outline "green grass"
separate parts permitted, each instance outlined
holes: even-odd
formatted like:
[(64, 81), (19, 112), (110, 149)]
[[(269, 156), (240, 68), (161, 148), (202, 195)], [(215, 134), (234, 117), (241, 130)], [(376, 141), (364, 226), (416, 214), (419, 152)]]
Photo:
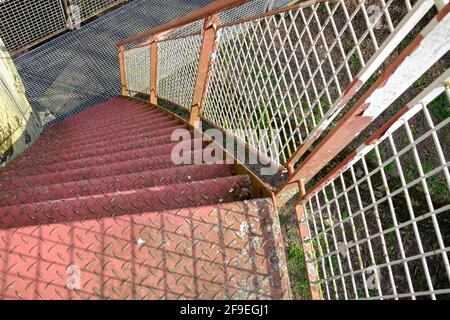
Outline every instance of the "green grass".
[(428, 106), (428, 108), (432, 115), (440, 122), (441, 122), (450, 117), (450, 108), (448, 100), (447, 102), (447, 97), (443, 94), (441, 94), (441, 95), (432, 101)]
[(287, 254), (286, 254), (291, 284), (294, 299), (298, 299), (305, 300), (311, 299), (310, 291), (309, 282), (306, 276), (307, 272), (303, 250), (299, 244), (294, 243), (290, 245), (287, 249)]

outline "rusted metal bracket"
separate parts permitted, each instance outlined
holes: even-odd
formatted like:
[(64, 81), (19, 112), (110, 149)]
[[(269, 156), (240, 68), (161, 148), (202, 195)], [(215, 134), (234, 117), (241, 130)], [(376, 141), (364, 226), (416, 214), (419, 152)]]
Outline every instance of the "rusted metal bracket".
[(126, 77), (125, 62), (124, 51), (125, 51), (123, 46), (122, 46), (120, 47), (119, 48), (118, 54), (119, 60), (119, 68), (120, 72), (121, 88), (121, 95), (124, 96), (128, 96), (127, 85), (126, 81)]
[(158, 65), (158, 40), (159, 40), (158, 36), (154, 36), (151, 41), (150, 46), (150, 59), (151, 63), (150, 68), (150, 103), (153, 104), (157, 104), (157, 87)]
[(197, 77), (194, 92), (193, 100), (189, 122), (191, 125), (196, 126), (200, 120), (201, 112), (201, 107), (209, 78), (209, 74), (214, 52), (216, 48), (216, 42), (217, 28), (220, 24), (220, 20), (218, 15), (214, 15), (205, 19), (204, 34), (202, 42)]

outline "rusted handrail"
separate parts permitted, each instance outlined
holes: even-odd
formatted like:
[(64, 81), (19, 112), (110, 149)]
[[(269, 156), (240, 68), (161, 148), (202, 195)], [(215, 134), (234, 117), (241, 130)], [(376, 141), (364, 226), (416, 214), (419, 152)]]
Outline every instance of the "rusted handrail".
[(127, 39), (121, 41), (116, 44), (117, 47), (123, 46), (132, 43), (152, 36), (163, 32), (189, 24), (196, 21), (213, 15), (246, 3), (251, 0), (217, 0), (212, 3), (200, 9), (190, 13), (174, 21), (155, 28), (142, 33)]

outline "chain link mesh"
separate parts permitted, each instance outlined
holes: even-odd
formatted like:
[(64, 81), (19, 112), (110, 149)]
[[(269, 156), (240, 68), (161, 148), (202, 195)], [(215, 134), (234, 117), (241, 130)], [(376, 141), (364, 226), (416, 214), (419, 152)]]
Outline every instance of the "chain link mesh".
[(202, 34), (199, 34), (171, 40), (162, 41), (158, 43), (158, 96), (188, 109), (191, 108), (194, 92), (199, 63), (199, 57), (201, 48)]
[[(204, 104), (204, 115), (230, 132), (255, 132), (241, 138), (256, 148), (263, 141), (269, 140), (268, 156), (282, 165), (290, 158), (294, 151), (308, 139), (319, 125), (330, 124), (331, 107), (341, 98), (346, 88), (367, 65), (368, 61), (379, 51), (382, 44), (400, 23), (411, 8), (409, 1), (362, 1), (353, 3), (341, 0), (311, 5), (220, 29), (218, 39), (218, 48), (211, 73), (211, 79)], [(374, 2), (380, 10), (374, 11)]]
[(450, 209), (450, 151), (449, 147), (450, 117), (450, 89), (443, 84), (444, 80), (450, 81), (450, 69), (410, 104), (411, 108), (387, 129), (386, 133), (369, 144), (361, 147), (353, 159), (338, 166), (333, 176), (314, 188), (303, 203), (305, 216), (300, 222), (302, 228), (306, 228), (310, 236), (302, 241), (311, 246), (312, 252), (308, 257), (309, 262), (316, 270), (318, 281), (315, 285), (319, 285), (326, 299), (433, 298), (450, 298), (450, 268), (448, 258), (450, 247), (450, 221), (448, 213)]
[(268, 8), (268, 6), (271, 2), (271, 0), (255, 0), (228, 10), (221, 13), (219, 15), (220, 20), (222, 24), (225, 24), (237, 21), (243, 19), (251, 17), (256, 16), (265, 12)]
[(136, 93), (150, 94), (150, 68), (151, 64), (150, 51), (150, 47), (148, 44), (147, 46), (139, 47), (128, 50), (124, 52), (124, 59), (127, 90)]

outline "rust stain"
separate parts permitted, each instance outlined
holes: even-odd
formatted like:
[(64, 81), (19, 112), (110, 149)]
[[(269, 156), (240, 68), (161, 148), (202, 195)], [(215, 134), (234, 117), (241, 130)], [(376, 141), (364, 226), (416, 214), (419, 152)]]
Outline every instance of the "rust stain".
[(450, 12), (450, 3), (448, 4), (441, 10), (440, 10), (436, 16), (436, 19), (438, 22), (444, 19), (446, 15)]

